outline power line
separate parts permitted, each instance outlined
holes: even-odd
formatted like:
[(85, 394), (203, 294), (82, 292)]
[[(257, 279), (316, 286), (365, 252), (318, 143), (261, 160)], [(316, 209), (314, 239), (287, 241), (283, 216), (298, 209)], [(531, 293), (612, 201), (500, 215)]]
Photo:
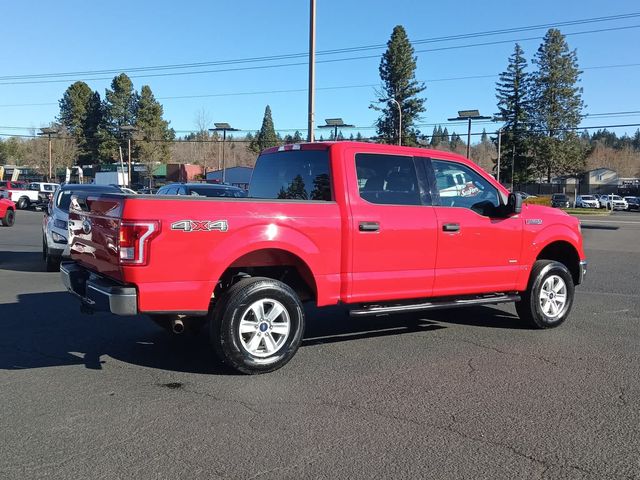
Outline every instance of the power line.
[[(585, 126), (557, 129), (556, 131), (561, 132), (613, 128), (640, 127), (640, 123), (632, 123), (628, 124), (613, 124), (607, 125)], [(223, 140), (217, 139), (207, 140), (175, 139), (177, 140), (154, 139), (146, 139), (145, 142), (164, 143), (219, 143)], [(37, 135), (31, 135), (4, 133), (0, 133), (0, 136), (5, 137), (32, 138), (41, 138)], [(227, 138), (226, 143), (248, 143), (251, 141), (245, 140), (231, 139)], [(527, 133), (544, 133), (548, 130), (539, 129), (537, 130), (531, 130)], [(471, 132), (472, 136), (482, 135), (484, 132)], [(426, 135), (427, 137), (431, 137), (433, 135)], [(494, 132), (485, 132), (488, 134), (489, 134)], [(277, 130), (281, 132), (285, 130)], [(58, 140), (57, 138), (52, 141)]]
[[(237, 71), (258, 70), (286, 67), (308, 65), (307, 62), (294, 62), (271, 65), (258, 65), (243, 67), (209, 70), (203, 70), (183, 72), (170, 72), (139, 75), (129, 75), (129, 78), (147, 78), (194, 75), (213, 73), (221, 73)], [(465, 48), (494, 45), (543, 39), (542, 35), (524, 38), (513, 39), (443, 47), (427, 49), (415, 50), (415, 53), (421, 53), (443, 51)], [(109, 80), (113, 77), (92, 77), (90, 78), (71, 78), (48, 80), (6, 81), (0, 82), (0, 85), (15, 85), (38, 84), (64, 83), (76, 80), (85, 80), (89, 81), (102, 80)], [(631, 25), (629, 26), (615, 27), (593, 30), (565, 33), (564, 36), (569, 36), (607, 32), (639, 28), (640, 25)], [(331, 59), (317, 60), (316, 64), (325, 63), (332, 63), (368, 59), (379, 58), (379, 54)]]
[[(12, 80), (74, 76), (81, 75), (96, 75), (123, 72), (137, 72), (180, 69), (232, 64), (249, 63), (307, 57), (307, 52), (235, 59), (174, 64), (95, 70), (17, 75), (0, 76), (0, 80)], [(622, 20), (640, 17), (640, 12), (629, 13), (550, 23), (500, 29), (485, 31), (451, 35), (415, 40), (410, 43), (418, 45), (456, 40), (475, 38), (543, 29), (554, 27), (559, 27)], [(386, 48), (386, 43), (318, 51), (315, 55), (333, 55), (343, 53), (348, 53)]]
[[(230, 92), (207, 94), (201, 94), (155, 97), (159, 100), (173, 100), (203, 98), (259, 95), (293, 93), (307, 93), (307, 88), (300, 88), (296, 89), (285, 89), (260, 91)], [(500, 74), (485, 74), (479, 75), (437, 78), (418, 80), (419, 82), (428, 83), (467, 80), (471, 80), (487, 78), (497, 78)], [(345, 85), (337, 86), (319, 87), (315, 90), (323, 90), (321, 91), (348, 89), (377, 87), (379, 84), (359, 84), (355, 85)], [(582, 67), (581, 70), (593, 70), (636, 67), (640, 66), (640, 63), (630, 63), (627, 64), (600, 65), (596, 66)], [(28, 103), (0, 104), (0, 108), (35, 106), (49, 106), (58, 105), (58, 102), (49, 102), (45, 103)]]

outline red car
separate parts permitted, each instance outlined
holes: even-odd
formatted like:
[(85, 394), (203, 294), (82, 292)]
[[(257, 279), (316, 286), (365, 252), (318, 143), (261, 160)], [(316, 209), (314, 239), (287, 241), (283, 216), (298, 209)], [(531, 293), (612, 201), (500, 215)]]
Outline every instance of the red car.
[(13, 226), (15, 219), (15, 206), (14, 202), (5, 198), (0, 198), (0, 223), (4, 226)]
[(515, 302), (519, 316), (535, 328), (558, 327), (570, 314), (575, 286), (581, 282), (586, 268), (579, 220), (553, 208), (522, 204), (521, 197), (509, 192), (475, 164), (458, 155), (434, 150), (351, 142), (292, 145), (268, 149), (259, 156), (251, 180), (248, 198), (214, 198), (171, 195), (141, 196), (109, 194), (79, 195), (69, 215), (71, 262), (61, 264), (61, 277), (68, 290), (80, 297), (85, 308), (123, 315), (147, 314), (179, 333), (188, 325), (208, 320), (213, 347), (222, 360), (243, 373), (258, 373), (278, 369), (294, 355), (303, 337), (305, 319), (302, 301), (311, 301), (318, 306), (347, 304), (353, 316), (370, 316), (430, 309)]

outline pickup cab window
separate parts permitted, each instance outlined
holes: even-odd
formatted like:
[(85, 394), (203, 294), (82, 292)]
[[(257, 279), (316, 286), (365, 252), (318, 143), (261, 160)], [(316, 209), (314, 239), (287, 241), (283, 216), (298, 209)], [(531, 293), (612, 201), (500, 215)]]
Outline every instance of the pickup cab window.
[(374, 204), (409, 205), (422, 205), (413, 158), (408, 156), (377, 154), (356, 154), (355, 158), (359, 193), (361, 198)]
[(252, 176), (249, 197), (253, 198), (326, 201), (332, 201), (332, 196), (328, 150), (292, 150), (265, 154), (261, 155), (258, 159)]
[(465, 165), (454, 162), (433, 159), (431, 163), (435, 177), (435, 186), (440, 198), (440, 205), (444, 207), (461, 207), (470, 209), (481, 215), (490, 216), (499, 209), (501, 204), (499, 194), (496, 188), (489, 183), (485, 178)]

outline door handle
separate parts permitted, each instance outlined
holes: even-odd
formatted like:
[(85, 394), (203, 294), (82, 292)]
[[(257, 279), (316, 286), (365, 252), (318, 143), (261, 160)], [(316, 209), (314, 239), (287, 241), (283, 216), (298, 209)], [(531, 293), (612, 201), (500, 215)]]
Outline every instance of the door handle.
[(442, 225), (442, 230), (446, 232), (458, 232), (460, 229), (460, 225), (457, 223), (446, 223)]
[(378, 222), (368, 222), (364, 221), (359, 223), (359, 231), (362, 232), (375, 232), (379, 231), (380, 227)]

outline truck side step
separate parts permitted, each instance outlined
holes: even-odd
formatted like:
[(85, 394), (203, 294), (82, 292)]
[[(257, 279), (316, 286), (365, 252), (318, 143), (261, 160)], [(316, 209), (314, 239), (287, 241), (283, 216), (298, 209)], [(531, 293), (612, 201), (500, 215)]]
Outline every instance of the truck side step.
[(408, 303), (388, 305), (368, 305), (361, 308), (350, 310), (350, 316), (355, 317), (380, 315), (418, 311), (473, 306), (514, 302), (520, 300), (520, 296), (516, 294), (507, 294), (502, 293), (498, 294), (474, 296), (470, 297), (456, 298), (451, 297), (438, 299), (432, 299), (418, 303)]

